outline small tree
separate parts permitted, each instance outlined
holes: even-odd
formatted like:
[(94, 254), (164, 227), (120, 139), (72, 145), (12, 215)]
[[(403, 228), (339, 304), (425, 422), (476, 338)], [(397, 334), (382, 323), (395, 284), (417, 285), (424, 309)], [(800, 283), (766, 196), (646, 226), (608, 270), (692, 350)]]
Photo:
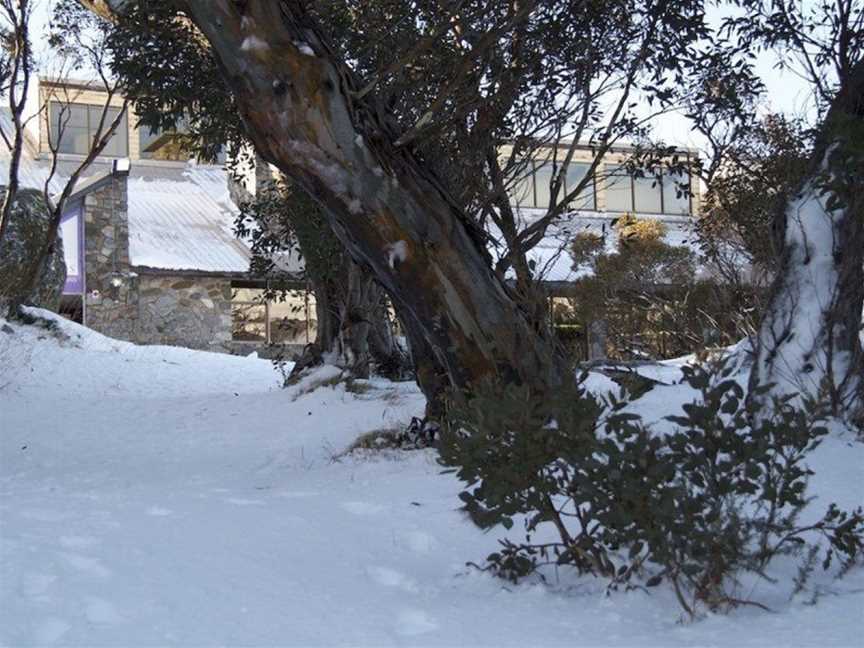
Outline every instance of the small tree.
[[(473, 521), (483, 528), (524, 526), (524, 539), (504, 538), (482, 567), (515, 582), (548, 566), (575, 568), (578, 573), (604, 577), (610, 588), (670, 584), (684, 612), (692, 618), (704, 610), (723, 611), (744, 604), (761, 605), (736, 593), (742, 574), (765, 578), (771, 562), (781, 555), (798, 556), (803, 572), (812, 571), (818, 553), (826, 570), (840, 566), (839, 574), (857, 563), (864, 549), (864, 511), (843, 511), (831, 503), (822, 517), (803, 525), (797, 518), (808, 502), (806, 457), (827, 433), (820, 406), (811, 401), (801, 410), (785, 399), (777, 400), (768, 414), (752, 426), (753, 412), (738, 381), (733, 360), (706, 367), (685, 367), (682, 381), (693, 390), (693, 397), (677, 415), (667, 416), (668, 431), (652, 430), (629, 406), (628, 399), (611, 396), (605, 404), (577, 386), (550, 399), (525, 387), (479, 390), (455, 407), (452, 426), (441, 436), (441, 460), (467, 484), (460, 496)], [(789, 583), (794, 593), (804, 585)]]
[(666, 226), (660, 221), (625, 215), (614, 224), (618, 237), (617, 249), (608, 251), (605, 237), (589, 233), (579, 233), (572, 242), (569, 251), (573, 261), (573, 269), (581, 274), (567, 294), (569, 308), (557, 314), (557, 322), (576, 324), (589, 337), (589, 361), (611, 356), (620, 360), (639, 360), (675, 357), (706, 347), (733, 343), (741, 338), (741, 313), (752, 306), (752, 291), (744, 287), (723, 285), (709, 277), (700, 277), (702, 260), (690, 248), (671, 245), (664, 241)]
[[(42, 190), (50, 215), (44, 246), (32, 256), (20, 285), (24, 289), (3, 299), (11, 315), (15, 314), (22, 299), (33, 292), (46, 261), (53, 252), (65, 206), (77, 183), (89, 166), (103, 151), (121, 123), (126, 111), (127, 101), (123, 99), (115, 117), (109, 119), (109, 109), (120, 90), (118, 83), (110, 77), (108, 55), (104, 45), (108, 23), (72, 2), (62, 2), (56, 6), (50, 30), (51, 63), (58, 76), (58, 82), (51, 91), (40, 97), (38, 106), (27, 106), (28, 93), (36, 67), (36, 59), (31, 45), (32, 3), (28, 0), (5, 0), (0, 7), (0, 16), (7, 24), (7, 42), (14, 44), (6, 51), (9, 58), (0, 66), (0, 71), (9, 71), (6, 82), (12, 120), (12, 133), (7, 133), (0, 129), (0, 134), (10, 153), (10, 164), (0, 221), (0, 241), (3, 241), (11, 208), (15, 203), (20, 186), (19, 174), (21, 157), (24, 153), (26, 124), (30, 119), (44, 119), (48, 130), (49, 167), (43, 183)], [(63, 82), (77, 71), (95, 75), (98, 80), (95, 86), (106, 94), (100, 117), (87, 153), (63, 181), (58, 192), (56, 183), (60, 145), (70, 120), (70, 104), (77, 93)], [(59, 110), (52, 114), (49, 107), (53, 103)]]

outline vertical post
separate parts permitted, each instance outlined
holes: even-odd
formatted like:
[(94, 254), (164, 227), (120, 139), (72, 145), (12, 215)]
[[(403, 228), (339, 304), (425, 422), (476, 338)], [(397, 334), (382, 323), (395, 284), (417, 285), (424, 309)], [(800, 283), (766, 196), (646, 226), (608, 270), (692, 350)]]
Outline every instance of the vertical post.
[(588, 360), (604, 360), (607, 358), (606, 349), (606, 344), (608, 332), (608, 322), (605, 320), (594, 320), (589, 323), (588, 330)]

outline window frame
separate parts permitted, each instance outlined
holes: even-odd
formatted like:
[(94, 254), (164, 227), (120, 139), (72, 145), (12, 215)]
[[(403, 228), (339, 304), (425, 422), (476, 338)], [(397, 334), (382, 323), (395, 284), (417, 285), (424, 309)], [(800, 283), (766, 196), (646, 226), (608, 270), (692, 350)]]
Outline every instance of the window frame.
[[(626, 162), (608, 161), (601, 159), (583, 193), (577, 196), (567, 208), (587, 211), (600, 212), (600, 194), (603, 194), (603, 212), (642, 214), (657, 216), (693, 217), (694, 211), (693, 176), (691, 172), (691, 155), (686, 153), (684, 173), (687, 177), (689, 190), (686, 199), (686, 210), (672, 211), (672, 206), (683, 206), (683, 201), (669, 195), (670, 191), (678, 192), (676, 187), (678, 174), (672, 174), (662, 168), (657, 172), (643, 171), (643, 175), (638, 178), (628, 170)], [(538, 203), (538, 169), (551, 165), (553, 160), (547, 158), (532, 158), (526, 174), (511, 188), (510, 204), (517, 208), (548, 209)], [(654, 185), (650, 190), (657, 193), (660, 211), (640, 209), (637, 198), (637, 186), (649, 181)], [(610, 209), (609, 202), (610, 186), (620, 184), (623, 191), (629, 191), (629, 206), (622, 210), (618, 208)], [(589, 171), (594, 161), (571, 160), (564, 173), (564, 198), (570, 191), (569, 182), (571, 166), (584, 166)], [(590, 205), (583, 207), (573, 207), (581, 200), (589, 198), (584, 193), (591, 191)], [(519, 196), (519, 189), (526, 190), (524, 196)], [(606, 173), (611, 168), (616, 170), (612, 173)]]
[[(49, 101), (48, 120), (48, 133), (49, 147), (55, 146), (58, 154), (87, 156), (91, 152), (97, 127), (103, 110), (106, 112), (105, 122), (103, 128), (109, 127), (114, 118), (109, 115), (112, 110), (116, 110), (123, 116), (119, 125), (97, 157), (128, 158), (130, 153), (129, 114), (127, 108), (109, 105), (108, 106), (81, 102), (68, 102), (60, 101), (55, 97)], [(85, 151), (65, 151), (61, 150), (64, 137), (68, 132), (68, 121), (61, 134), (60, 129), (60, 115), (63, 105), (72, 109), (83, 109), (86, 115), (87, 147)], [(106, 154), (105, 150), (115, 139), (122, 136), (125, 150), (125, 154), (120, 155)], [(90, 117), (95, 111), (97, 115), (95, 123)]]
[[(591, 173), (590, 185), (586, 187), (584, 191), (591, 191), (591, 206), (585, 210), (590, 211), (597, 211), (598, 198), (597, 191), (597, 177), (595, 168), (595, 172)], [(568, 181), (570, 169), (573, 165), (587, 166), (586, 175), (590, 172), (593, 162), (575, 161), (571, 161), (566, 167), (564, 175), (564, 183), (565, 199), (571, 190)], [(584, 197), (581, 193), (573, 199), (576, 201)], [(572, 202), (568, 207), (572, 207)], [(581, 210), (582, 208), (577, 208)]]
[[(244, 282), (232, 282), (231, 287), (232, 295), (230, 300), (232, 316), (232, 343), (260, 345), (285, 344), (272, 342), (271, 307), (273, 300), (260, 299), (262, 301), (250, 300), (235, 300), (235, 293), (239, 290), (254, 290), (263, 293), (268, 288), (257, 285), (249, 285)], [(264, 340), (242, 340), (234, 338), (234, 319), (233, 315), (235, 306), (263, 306), (265, 319), (264, 333)], [(305, 315), (305, 325), (304, 330), (305, 344), (309, 344), (312, 340), (312, 320), (310, 316), (310, 308), (314, 308), (310, 303), (310, 297), (315, 295), (307, 285), (302, 288), (289, 289), (289, 292), (293, 290), (298, 292), (302, 290)], [(315, 319), (317, 328), (317, 316)]]
[[(640, 177), (630, 174), (632, 191), (633, 214), (666, 215), (663, 191), (665, 174), (661, 171), (657, 174), (649, 173), (644, 173)], [(637, 203), (637, 186), (650, 182), (648, 189), (656, 192), (659, 197), (659, 211), (641, 210)]]

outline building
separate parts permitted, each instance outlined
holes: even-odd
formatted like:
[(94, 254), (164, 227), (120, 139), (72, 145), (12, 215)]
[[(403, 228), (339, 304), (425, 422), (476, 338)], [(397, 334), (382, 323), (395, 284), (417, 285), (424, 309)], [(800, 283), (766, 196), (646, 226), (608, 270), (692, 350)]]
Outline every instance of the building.
[[(61, 310), (67, 315), (106, 335), (143, 344), (166, 344), (218, 351), (247, 353), (271, 341), (299, 349), (315, 336), (315, 302), (301, 279), (302, 265), (296, 257), (284, 259), (283, 268), (298, 278), (287, 301), (269, 302), (262, 298), (266, 283), (249, 273), (250, 245), (234, 236), (233, 227), (239, 212), (231, 197), (227, 175), (221, 166), (188, 160), (170, 135), (135, 127), (137, 119), (130, 108), (105, 150), (85, 171), (66, 204), (61, 227), (68, 273)], [(43, 188), (56, 153), (56, 173), (48, 191), (57, 194), (87, 154), (96, 121), (106, 103), (106, 94), (86, 84), (63, 83), (42, 80), (39, 87), (39, 105), (48, 107), (29, 130), (19, 176), (23, 187)], [(119, 113), (122, 100), (115, 98), (108, 108), (109, 120)], [(0, 173), (7, 174), (8, 152), (0, 156)], [(8, 112), (0, 115), (9, 129)], [(51, 139), (61, 130), (59, 141)], [(63, 119), (64, 129), (55, 127)]]
[[(656, 220), (662, 223), (666, 232), (664, 239), (670, 245), (688, 247), (698, 252), (693, 225), (700, 208), (701, 188), (698, 179), (685, 172), (669, 177), (662, 174), (641, 176), (629, 172), (624, 164), (634, 151), (626, 146), (616, 146), (606, 153), (596, 168), (588, 186), (568, 208), (568, 216), (550, 226), (545, 236), (529, 253), (529, 260), (534, 262), (535, 271), (552, 294), (566, 292), (568, 285), (585, 273), (584, 269), (574, 268), (567, 250), (574, 237), (582, 232), (603, 236), (610, 250), (618, 246), (614, 223), (625, 214)], [(550, 205), (550, 183), (553, 172), (554, 149), (541, 147), (533, 156), (531, 167), (516, 184), (511, 199), (524, 226), (543, 216)], [(587, 145), (576, 150), (565, 173), (565, 185), (561, 195), (573, 190), (589, 171), (595, 156), (593, 148)], [(696, 150), (684, 150), (679, 153), (684, 168), (691, 167), (697, 158)], [(509, 155), (511, 150), (504, 148), (502, 155)]]
[[(120, 127), (102, 153), (87, 169), (68, 200), (61, 225), (68, 271), (62, 312), (92, 328), (113, 337), (143, 344), (166, 344), (245, 354), (271, 343), (298, 349), (315, 338), (315, 300), (302, 281), (302, 261), (288, 254), (282, 268), (297, 279), (286, 301), (266, 301), (263, 297), (266, 283), (249, 273), (250, 247), (232, 232), (238, 213), (223, 167), (189, 160), (172, 134), (139, 128), (133, 108), (121, 116), (122, 98), (107, 99), (105, 92), (89, 84), (41, 79), (38, 88), (39, 118), (31, 120), (20, 174), (22, 186), (43, 187), (55, 156), (58, 169), (50, 190), (57, 193), (87, 153), (107, 102), (106, 120), (121, 115)], [(577, 276), (566, 250), (575, 233), (590, 231), (614, 237), (612, 223), (625, 212), (663, 220), (670, 244), (687, 244), (692, 217), (698, 210), (698, 184), (688, 178), (630, 177), (621, 162), (633, 151), (619, 147), (606, 154), (592, 181), (564, 222), (552, 226), (530, 255), (540, 276), (554, 292), (564, 290)], [(548, 209), (552, 149), (540, 149), (512, 196), (520, 218), (529, 223)], [(578, 182), (587, 172), (594, 154), (588, 146), (580, 147), (567, 171), (567, 181)], [(689, 197), (674, 190), (683, 182), (692, 185)]]

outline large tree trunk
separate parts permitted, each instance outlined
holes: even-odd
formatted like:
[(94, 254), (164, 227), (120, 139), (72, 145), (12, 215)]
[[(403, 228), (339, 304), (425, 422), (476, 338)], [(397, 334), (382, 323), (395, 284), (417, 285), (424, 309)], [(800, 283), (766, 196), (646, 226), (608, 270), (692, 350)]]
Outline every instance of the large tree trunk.
[(407, 358), (402, 355), (393, 338), (392, 326), (386, 308), (386, 299), (379, 285), (368, 271), (344, 256), (338, 266), (322, 277), (310, 271), (310, 277), (316, 300), (317, 329), (315, 342), (308, 345), (295, 365), (293, 374), (298, 374), (307, 368), (325, 362), (341, 367), (357, 378), (368, 378), (373, 367), (382, 375), (395, 377), (407, 371)]
[(562, 370), (549, 345), (541, 342), (493, 272), (479, 236), (472, 236), (467, 219), (436, 180), (409, 151), (393, 146), (398, 134), (388, 124), (382, 112), (352, 94), (358, 86), (308, 20), (298, 2), (187, 0), (190, 16), (209, 41), (232, 90), (257, 151), (322, 203), (336, 235), (356, 258), (369, 266), (394, 301), (400, 316), (416, 325), (446, 372), (450, 384), (460, 389), (487, 377), (536, 384), (542, 388), (561, 382)]
[(774, 385), (769, 393), (784, 394), (828, 395), (833, 412), (857, 418), (864, 416), (864, 359), (860, 337), (864, 288), (864, 158), (860, 144), (864, 141), (864, 64), (863, 60), (844, 82), (825, 120), (812, 159), (811, 170), (797, 193), (777, 220), (782, 243), (781, 264), (758, 335), (755, 363), (750, 377), (751, 389), (761, 385)]

